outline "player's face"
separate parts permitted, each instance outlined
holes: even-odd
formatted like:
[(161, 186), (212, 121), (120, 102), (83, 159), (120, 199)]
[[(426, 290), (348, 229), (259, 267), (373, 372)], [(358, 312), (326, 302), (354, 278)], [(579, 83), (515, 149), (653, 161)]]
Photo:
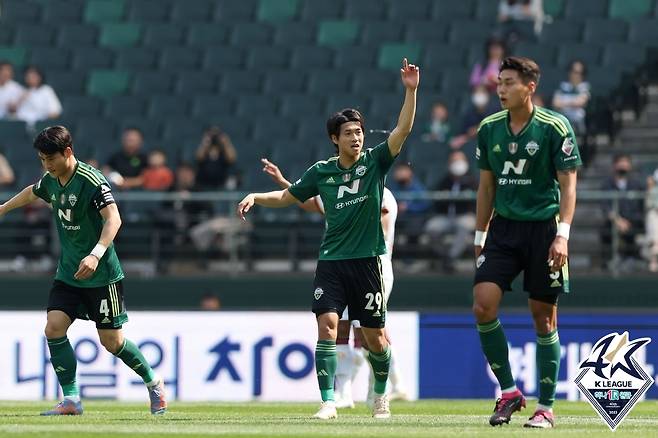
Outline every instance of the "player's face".
[(52, 177), (56, 178), (65, 175), (69, 168), (69, 159), (72, 153), (71, 149), (67, 148), (63, 154), (58, 152), (53, 154), (46, 154), (39, 152), (38, 154), (43, 167)]
[(339, 135), (338, 137), (332, 135), (332, 139), (336, 145), (337, 144), (339, 152), (339, 156), (351, 157), (357, 159), (361, 152), (364, 140), (364, 134), (360, 122), (348, 122), (342, 124)]
[(521, 107), (530, 99), (534, 90), (534, 82), (524, 83), (519, 76), (519, 73), (515, 70), (503, 70), (499, 75), (498, 79), (497, 92), (501, 105), (505, 109), (512, 109)]

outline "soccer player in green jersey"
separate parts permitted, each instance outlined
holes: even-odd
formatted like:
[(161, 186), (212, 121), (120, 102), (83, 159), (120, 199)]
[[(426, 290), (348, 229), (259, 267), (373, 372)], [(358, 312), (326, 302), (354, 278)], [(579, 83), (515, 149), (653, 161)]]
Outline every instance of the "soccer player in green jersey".
[(477, 197), (477, 215), (475, 245), (476, 266), (473, 309), (484, 354), (500, 385), (502, 396), (497, 402), (489, 423), (493, 426), (508, 423), (513, 412), (525, 407), (525, 399), (515, 384), (508, 357), (508, 344), (498, 316), (498, 309), (504, 291), (511, 290), (511, 283), (522, 271), (524, 275), (523, 289), (529, 293), (528, 303), (537, 335), (536, 361), (539, 386), (539, 404), (532, 417), (525, 423), (526, 427), (549, 428), (554, 426), (553, 406), (560, 362), (560, 346), (557, 328), (557, 305), (559, 294), (569, 292), (568, 255), (569, 231), (575, 212), (577, 168), (582, 164), (572, 127), (563, 115), (533, 105), (531, 99), (539, 82), (540, 71), (536, 63), (528, 58), (510, 57), (501, 62), (497, 92), (504, 110), (484, 118), (479, 127), (476, 157), (480, 170), (480, 182)]
[(27, 187), (0, 207), (0, 216), (41, 198), (51, 206), (61, 245), (61, 253), (47, 308), (47, 321), (45, 331), (53, 368), (63, 391), (64, 400), (41, 415), (79, 415), (83, 413), (79, 389), (76, 380), (76, 357), (67, 336), (67, 330), (76, 318), (94, 320), (101, 344), (111, 353), (120, 359), (143, 379), (148, 389), (152, 414), (164, 414), (166, 409), (163, 379), (156, 375), (136, 345), (124, 337), (120, 327), (128, 320), (124, 305), (122, 280), (124, 275), (112, 243), (121, 225), (121, 218), (108, 183), (98, 170), (76, 159), (73, 152), (73, 142), (69, 132), (64, 126), (52, 126), (41, 131), (34, 140), (34, 145), (43, 166), (47, 171), (38, 183)]
[(306, 200), (319, 194), (325, 209), (326, 228), (319, 255), (312, 297), (312, 309), (316, 316), (318, 328), (318, 340), (315, 354), (316, 370), (322, 401), (320, 408), (313, 418), (329, 419), (338, 417), (334, 395), (334, 379), (336, 368), (336, 342), (338, 321), (345, 308), (348, 308), (350, 320), (359, 320), (370, 351), (369, 360), (375, 373), (373, 418), (381, 419), (391, 417), (386, 389), (390, 363), (390, 353), (384, 332), (386, 309), (382, 274), (379, 256), (386, 251), (380, 216), (384, 179), (412, 128), (415, 115), (417, 89), (419, 82), (419, 69), (404, 58), (400, 77), (405, 88), (405, 97), (397, 125), (386, 141), (373, 148), (363, 151), (364, 133), (363, 116), (355, 109), (346, 109), (332, 115), (327, 122), (328, 135), (334, 144), (338, 146), (338, 156), (314, 164), (288, 189), (265, 193), (253, 193), (246, 196), (237, 206), (237, 213), (244, 221), (244, 215), (256, 204), (267, 207), (285, 207)]

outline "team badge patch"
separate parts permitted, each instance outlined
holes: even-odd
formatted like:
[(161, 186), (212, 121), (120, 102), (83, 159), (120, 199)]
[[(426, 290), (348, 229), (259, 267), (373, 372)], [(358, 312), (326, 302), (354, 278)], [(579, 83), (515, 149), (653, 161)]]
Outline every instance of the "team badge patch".
[(366, 173), (367, 167), (361, 165), (356, 168), (355, 172), (357, 176), (361, 177)]
[(565, 155), (570, 156), (573, 151), (575, 147), (573, 141), (570, 137), (567, 137), (563, 142), (561, 149)]
[(316, 301), (320, 299), (324, 292), (322, 288), (319, 287), (315, 289), (314, 293), (314, 297)]
[(77, 202), (77, 196), (75, 194), (71, 194), (70, 196), (69, 194), (68, 200), (71, 205), (71, 206), (75, 206), (75, 205)]
[(621, 334), (615, 332), (604, 336), (597, 341), (589, 355), (579, 366), (580, 371), (574, 381), (580, 391), (613, 432), (618, 426), (653, 384), (654, 380), (638, 361), (644, 362), (645, 354), (640, 354), (646, 345), (651, 342), (651, 338), (640, 338), (629, 341), (628, 331)]
[(351, 175), (349, 174), (344, 174), (342, 175), (342, 179), (345, 183), (346, 182), (350, 181), (351, 177)]
[(535, 154), (539, 149), (539, 145), (534, 141), (530, 141), (525, 147), (526, 152), (531, 156), (534, 156)]
[(514, 142), (508, 144), (508, 149), (510, 154), (515, 154), (518, 150), (518, 143)]
[(485, 262), (486, 258), (484, 254), (481, 254), (477, 259), (476, 264), (476, 268), (480, 268), (484, 262)]

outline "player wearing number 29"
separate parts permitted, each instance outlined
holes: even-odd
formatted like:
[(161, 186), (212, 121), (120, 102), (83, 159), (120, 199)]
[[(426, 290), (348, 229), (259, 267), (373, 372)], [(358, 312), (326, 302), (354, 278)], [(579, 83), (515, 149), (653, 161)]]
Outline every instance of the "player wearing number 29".
[(378, 256), (387, 252), (380, 220), (380, 215), (385, 175), (400, 152), (403, 144), (412, 129), (416, 106), (416, 93), (419, 82), (419, 69), (404, 59), (401, 71), (401, 79), (406, 91), (397, 125), (386, 141), (371, 149), (362, 150), (364, 141), (364, 119), (356, 109), (345, 109), (331, 116), (327, 123), (327, 131), (331, 140), (338, 148), (338, 156), (314, 164), (288, 189), (266, 193), (251, 193), (238, 204), (237, 213), (242, 219), (254, 204), (269, 207), (283, 207), (302, 202), (319, 194), (325, 209), (326, 231), (321, 245), (314, 283), (312, 311), (316, 314), (318, 329), (318, 342), (316, 348), (316, 371), (322, 399), (321, 407), (314, 417), (320, 419), (337, 418), (334, 390), (334, 378), (337, 364), (336, 349), (337, 328), (340, 315), (348, 308), (350, 320), (360, 320), (363, 334), (370, 349), (369, 359), (375, 374), (373, 418), (390, 418), (386, 387), (390, 364), (390, 352), (384, 332), (386, 309), (381, 264)]
[(520, 272), (524, 272), (524, 288), (529, 294), (528, 304), (533, 317), (537, 338), (536, 356), (539, 385), (539, 403), (536, 411), (524, 427), (549, 428), (554, 426), (553, 406), (560, 362), (560, 346), (557, 328), (557, 304), (559, 293), (569, 293), (568, 256), (568, 238), (576, 203), (576, 169), (582, 164), (572, 128), (566, 118), (559, 114), (533, 105), (531, 100), (539, 80), (539, 66), (528, 58), (512, 57), (503, 60), (500, 67), (497, 92), (504, 110), (483, 119), (479, 127), (476, 156), (480, 171), (480, 181), (477, 198), (477, 215), (475, 245), (476, 266), (473, 307), (483, 351), (502, 391), (490, 420), (492, 426), (509, 423), (512, 413), (525, 406), (525, 399), (515, 384), (508, 357), (508, 344), (498, 317), (498, 308), (504, 291), (511, 289), (511, 283)]
[(88, 319), (95, 321), (101, 343), (111, 353), (120, 359), (143, 379), (148, 389), (152, 414), (163, 414), (166, 410), (163, 380), (156, 375), (136, 345), (123, 337), (121, 326), (128, 320), (124, 305), (122, 281), (124, 275), (112, 243), (121, 225), (121, 219), (111, 191), (111, 187), (99, 171), (74, 158), (72, 137), (64, 126), (54, 126), (42, 130), (33, 141), (43, 166), (47, 171), (38, 183), (27, 187), (0, 207), (0, 216), (41, 198), (51, 206), (62, 249), (54, 282), (49, 297), (45, 333), (51, 357), (51, 362), (63, 391), (64, 400), (43, 415), (79, 415), (83, 413), (79, 390), (76, 380), (76, 357), (66, 334), (75, 318)]

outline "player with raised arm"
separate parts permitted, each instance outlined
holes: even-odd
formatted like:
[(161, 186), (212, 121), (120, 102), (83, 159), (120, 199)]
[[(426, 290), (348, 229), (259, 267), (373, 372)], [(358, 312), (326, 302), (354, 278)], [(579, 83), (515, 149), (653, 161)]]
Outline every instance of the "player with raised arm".
[(121, 225), (121, 218), (108, 183), (98, 170), (76, 159), (73, 150), (73, 142), (69, 132), (64, 126), (52, 126), (41, 131), (34, 140), (34, 145), (43, 166), (47, 171), (38, 183), (29, 186), (0, 206), (0, 216), (40, 198), (51, 205), (62, 249), (54, 282), (49, 297), (45, 333), (53, 367), (63, 391), (64, 400), (41, 415), (81, 415), (83, 411), (76, 376), (76, 356), (67, 336), (68, 329), (76, 318), (90, 319), (95, 322), (101, 344), (140, 376), (148, 387), (151, 414), (164, 414), (166, 407), (163, 379), (157, 376), (136, 345), (124, 337), (120, 327), (128, 320), (124, 305), (122, 279), (124, 275), (113, 245), (113, 241)]
[(316, 314), (318, 329), (318, 340), (315, 357), (318, 381), (323, 403), (313, 418), (328, 419), (337, 417), (333, 386), (336, 367), (336, 344), (338, 320), (345, 308), (349, 309), (350, 319), (360, 321), (363, 334), (370, 349), (369, 360), (375, 372), (375, 401), (373, 411), (373, 418), (390, 418), (390, 411), (386, 391), (390, 361), (390, 353), (384, 332), (386, 309), (382, 276), (379, 256), (386, 251), (380, 219), (380, 211), (385, 177), (411, 131), (415, 115), (417, 89), (419, 82), (419, 69), (404, 59), (401, 71), (401, 79), (405, 89), (405, 97), (397, 124), (386, 141), (363, 152), (364, 130), (363, 116), (355, 109), (346, 109), (332, 115), (327, 122), (327, 130), (331, 139), (338, 147), (338, 156), (314, 164), (288, 189), (264, 193), (250, 193), (237, 205), (237, 214), (241, 219), (256, 204), (267, 207), (285, 207), (320, 194), (325, 208), (326, 229), (320, 249), (312, 297), (312, 310)]
[(535, 61), (520, 57), (507, 57), (500, 65), (497, 92), (504, 110), (484, 118), (479, 127), (476, 157), (481, 172), (477, 198), (475, 249), (476, 266), (473, 308), (483, 352), (500, 385), (502, 396), (497, 401), (489, 423), (494, 426), (509, 422), (512, 414), (525, 406), (525, 400), (512, 375), (508, 355), (508, 344), (497, 312), (504, 292), (511, 289), (511, 283), (520, 273), (524, 273), (523, 289), (529, 293), (528, 303), (537, 335), (536, 359), (539, 388), (539, 403), (532, 417), (525, 423), (525, 427), (554, 428), (553, 406), (560, 363), (560, 346), (557, 328), (557, 304), (560, 293), (569, 293), (568, 240), (576, 204), (577, 168), (582, 164), (574, 133), (567, 119), (562, 115), (534, 105), (531, 100), (539, 81), (540, 71)]
[[(335, 384), (336, 408), (354, 408), (352, 393), (352, 382), (368, 353), (366, 342), (362, 335), (358, 321), (350, 321), (348, 317), (348, 308), (343, 313), (338, 323), (336, 344), (337, 354), (337, 364)], [(397, 215), (397, 203), (395, 197), (389, 189), (384, 186), (381, 208), (381, 221), (386, 247), (386, 254), (380, 255), (384, 285), (384, 297), (387, 305), (393, 287), (394, 277), (392, 262), (392, 256), (395, 232), (395, 226)], [(408, 396), (402, 386), (402, 381), (388, 333), (386, 328), (386, 336), (391, 352), (391, 361), (389, 373), (389, 379), (392, 385), (388, 398), (407, 400)], [(273, 181), (283, 189), (287, 189), (291, 184), (284, 176), (277, 165), (264, 157), (261, 161), (263, 165), (263, 171), (271, 177)], [(318, 195), (299, 204), (300, 208), (313, 213), (325, 214), (322, 198)], [(369, 389), (367, 401), (370, 406), (374, 403), (374, 372), (370, 367), (369, 380)], [(350, 329), (354, 325), (355, 340), (361, 345), (363, 352), (349, 346)]]

